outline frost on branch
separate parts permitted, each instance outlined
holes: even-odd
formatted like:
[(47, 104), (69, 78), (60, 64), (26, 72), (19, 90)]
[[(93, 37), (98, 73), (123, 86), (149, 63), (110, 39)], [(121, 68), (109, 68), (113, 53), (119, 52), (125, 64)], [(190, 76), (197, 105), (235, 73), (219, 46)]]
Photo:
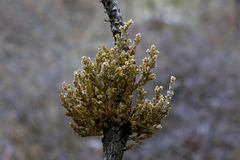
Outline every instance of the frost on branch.
[[(70, 123), (71, 126), (76, 133), (83, 137), (90, 136), (103, 136), (103, 129), (108, 127), (109, 123), (117, 123), (121, 126), (129, 122), (131, 127), (130, 135), (128, 139), (140, 144), (142, 144), (141, 140), (151, 137), (157, 130), (161, 129), (161, 122), (169, 113), (171, 107), (170, 100), (174, 93), (173, 89), (175, 81), (175, 77), (172, 76), (170, 80), (169, 90), (166, 96), (162, 95), (163, 86), (156, 86), (155, 91), (155, 96), (152, 100), (144, 99), (146, 92), (143, 88), (144, 85), (155, 78), (155, 74), (150, 71), (156, 67), (156, 60), (159, 52), (153, 44), (147, 51), (148, 57), (144, 58), (141, 66), (137, 66), (134, 57), (136, 52), (136, 48), (140, 41), (140, 34), (137, 34), (133, 42), (130, 39), (126, 41), (124, 39), (126, 36), (128, 28), (133, 23), (131, 20), (121, 27), (121, 36), (116, 34), (117, 44), (112, 48), (108, 50), (105, 46), (99, 47), (98, 52), (95, 58), (96, 62), (93, 62), (90, 58), (84, 57), (82, 61), (83, 65), (82, 70), (75, 71), (72, 87), (64, 82), (63, 87), (66, 93), (60, 93), (60, 97), (62, 104), (67, 110), (66, 115), (72, 117), (74, 124)], [(132, 106), (133, 94), (132, 96), (134, 90), (138, 90), (138, 98), (136, 106)], [(120, 94), (121, 96), (121, 102), (119, 103), (117, 99)], [(126, 147), (126, 149), (130, 149), (133, 145)], [(130, 50), (125, 51), (126, 47)], [(140, 75), (138, 79), (136, 75)]]

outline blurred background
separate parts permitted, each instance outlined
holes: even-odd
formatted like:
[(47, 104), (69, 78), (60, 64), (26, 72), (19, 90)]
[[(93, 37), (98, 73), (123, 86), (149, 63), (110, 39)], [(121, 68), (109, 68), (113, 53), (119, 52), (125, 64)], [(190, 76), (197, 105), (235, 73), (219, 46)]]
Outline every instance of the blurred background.
[[(138, 48), (136, 59), (140, 64), (146, 55), (146, 49), (155, 44), (160, 52), (158, 59), (158, 66), (154, 71), (158, 78), (144, 88), (148, 91), (147, 97), (151, 98), (154, 94), (154, 85), (163, 85), (166, 91), (171, 74), (177, 77), (177, 82), (170, 116), (163, 121), (163, 129), (155, 134), (151, 139), (145, 140), (143, 146), (138, 145), (131, 151), (125, 152), (123, 160), (238, 160), (240, 156), (240, 40), (240, 0), (235, 0), (119, 0), (119, 5), (124, 21), (131, 19), (135, 22), (129, 32), (131, 39), (139, 32), (143, 35)], [(102, 154), (101, 137), (82, 138), (75, 134), (69, 126), (70, 118), (64, 115), (65, 110), (61, 105), (58, 94), (62, 91), (61, 86), (63, 81), (71, 83), (73, 79), (73, 71), (81, 68), (81, 60), (82, 56), (94, 57), (97, 52), (98, 46), (105, 44), (109, 48), (113, 46), (113, 39), (109, 24), (103, 20), (108, 18), (104, 12), (102, 4), (97, 0), (0, 0), (0, 160), (102, 160)]]

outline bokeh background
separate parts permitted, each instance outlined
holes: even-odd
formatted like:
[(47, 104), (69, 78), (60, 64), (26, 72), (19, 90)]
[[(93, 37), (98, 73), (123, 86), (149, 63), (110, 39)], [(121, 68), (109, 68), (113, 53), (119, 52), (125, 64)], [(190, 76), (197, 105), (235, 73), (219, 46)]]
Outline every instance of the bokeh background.
[[(146, 56), (146, 49), (155, 44), (160, 52), (158, 59), (158, 66), (154, 71), (158, 78), (146, 86), (149, 99), (153, 96), (155, 85), (162, 85), (167, 89), (170, 76), (177, 76), (176, 91), (170, 116), (163, 121), (163, 129), (155, 134), (151, 139), (145, 140), (143, 146), (137, 146), (131, 151), (125, 152), (123, 160), (238, 160), (240, 156), (240, 5), (238, 0), (119, 0), (119, 4), (124, 20), (133, 19), (135, 23), (132, 26), (129, 33), (132, 38), (139, 32), (143, 35), (136, 56), (137, 61), (141, 64), (141, 59)], [(63, 81), (70, 83), (73, 79), (73, 71), (81, 68), (81, 56), (95, 57), (99, 45), (105, 44), (108, 48), (113, 46), (112, 34), (108, 23), (103, 20), (108, 18), (104, 12), (102, 4), (97, 0), (0, 0), (0, 160), (102, 160), (102, 154), (101, 137), (82, 138), (75, 134), (69, 126), (70, 118), (64, 115), (65, 110), (61, 105), (58, 95), (62, 90), (61, 85)]]

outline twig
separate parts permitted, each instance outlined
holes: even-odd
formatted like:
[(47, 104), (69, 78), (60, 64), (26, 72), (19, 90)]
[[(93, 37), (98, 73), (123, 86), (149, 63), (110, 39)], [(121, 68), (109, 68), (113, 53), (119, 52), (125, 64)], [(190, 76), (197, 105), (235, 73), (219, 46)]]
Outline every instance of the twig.
[(122, 13), (121, 15), (120, 10), (118, 7), (118, 2), (115, 0), (101, 0), (100, 2), (102, 3), (105, 9), (105, 14), (106, 12), (109, 18), (110, 19), (104, 21), (110, 22), (111, 31), (112, 31), (115, 43), (116, 43), (116, 36), (117, 34), (121, 35), (121, 26), (123, 26), (124, 25), (122, 17)]

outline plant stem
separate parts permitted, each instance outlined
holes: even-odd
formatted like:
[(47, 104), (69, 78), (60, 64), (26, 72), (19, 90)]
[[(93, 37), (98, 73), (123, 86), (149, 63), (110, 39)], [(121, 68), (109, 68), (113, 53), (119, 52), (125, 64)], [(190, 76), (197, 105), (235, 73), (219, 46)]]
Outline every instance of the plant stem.
[(106, 12), (109, 18), (110, 19), (105, 21), (111, 22), (110, 23), (111, 31), (112, 31), (115, 42), (116, 42), (116, 38), (114, 37), (118, 34), (121, 35), (121, 26), (123, 26), (124, 25), (122, 17), (122, 13), (121, 15), (120, 10), (117, 5), (118, 5), (118, 2), (115, 0), (101, 0), (100, 2), (102, 3), (105, 9), (105, 14)]
[(104, 160), (121, 160), (123, 156), (124, 150), (125, 145), (126, 147), (126, 143), (130, 134), (130, 124), (128, 123), (124, 125), (120, 126), (119, 124), (115, 123), (110, 123), (108, 127), (104, 129), (104, 136), (102, 140), (103, 144), (103, 154)]

